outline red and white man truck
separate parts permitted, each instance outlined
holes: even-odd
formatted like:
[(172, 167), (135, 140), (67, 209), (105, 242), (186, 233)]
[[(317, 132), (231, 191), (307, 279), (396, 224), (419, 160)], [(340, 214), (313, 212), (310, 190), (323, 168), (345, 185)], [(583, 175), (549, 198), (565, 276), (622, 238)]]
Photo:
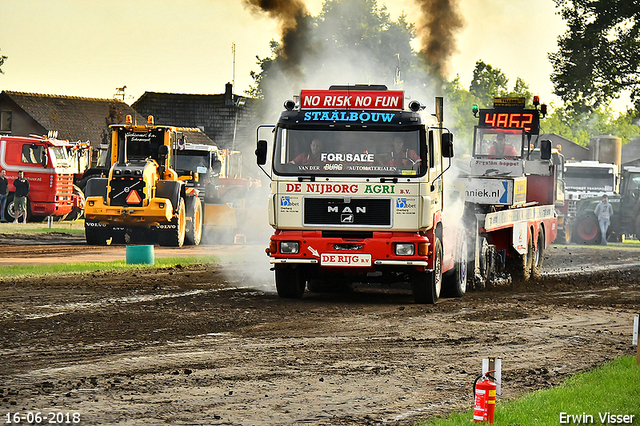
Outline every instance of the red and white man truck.
[[(358, 85), (354, 86), (333, 86), (326, 90), (302, 90), (298, 102), (287, 101), (276, 125), (258, 127), (258, 136), (264, 127), (274, 127), (271, 160), (271, 191), (268, 210), (270, 224), (274, 229), (267, 252), (275, 271), (277, 293), (283, 298), (300, 298), (305, 290), (318, 291), (357, 282), (410, 283), (415, 301), (419, 303), (435, 303), (440, 296), (444, 272), (449, 272), (458, 285), (454, 293), (463, 294), (466, 287), (466, 262), (456, 262), (456, 226), (445, 227), (443, 222), (447, 207), (444, 201), (446, 158), (453, 155), (453, 137), (442, 125), (442, 98), (436, 98), (435, 114), (415, 99), (405, 105), (404, 91), (388, 90), (385, 86)], [(259, 166), (267, 163), (268, 142), (258, 139), (256, 153)]]

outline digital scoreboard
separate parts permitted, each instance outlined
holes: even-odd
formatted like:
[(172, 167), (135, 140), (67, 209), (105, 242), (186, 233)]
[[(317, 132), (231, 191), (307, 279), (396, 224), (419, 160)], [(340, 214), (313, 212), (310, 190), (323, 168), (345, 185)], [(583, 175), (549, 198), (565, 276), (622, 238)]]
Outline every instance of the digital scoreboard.
[(523, 128), (527, 133), (538, 134), (539, 130), (539, 111), (535, 109), (479, 109), (479, 127)]

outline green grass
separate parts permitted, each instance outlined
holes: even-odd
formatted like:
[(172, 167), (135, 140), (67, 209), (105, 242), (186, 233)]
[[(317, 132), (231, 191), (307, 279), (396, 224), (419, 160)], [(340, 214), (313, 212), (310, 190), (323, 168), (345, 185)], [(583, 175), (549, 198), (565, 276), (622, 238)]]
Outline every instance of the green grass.
[(136, 270), (160, 268), (168, 268), (180, 265), (206, 264), (215, 263), (217, 258), (213, 256), (187, 256), (183, 257), (156, 257), (154, 265), (138, 264), (127, 265), (125, 260), (102, 262), (94, 262), (59, 264), (19, 265), (0, 267), (0, 279), (27, 276), (41, 276), (57, 274), (65, 274), (88, 273), (99, 271), (107, 271), (118, 272), (128, 270)]
[[(635, 357), (623, 357), (596, 369), (571, 377), (561, 385), (554, 388), (531, 393), (521, 398), (505, 402), (498, 400), (496, 403), (495, 426), (560, 425), (560, 413), (578, 416), (585, 414), (592, 416), (592, 424), (609, 424), (600, 422), (599, 413), (603, 415), (607, 412), (615, 415), (619, 414), (634, 415), (633, 424), (640, 425), (640, 365), (636, 365)], [(445, 419), (437, 419), (426, 423), (422, 422), (417, 425), (446, 426), (468, 426), (472, 424), (473, 412), (470, 410), (464, 413), (456, 413)], [(563, 424), (577, 424), (577, 420), (572, 422)]]
[(24, 224), (20, 223), (0, 223), (0, 234), (12, 235), (17, 233), (26, 234), (66, 233), (73, 235), (84, 235), (84, 220), (78, 220), (74, 221), (64, 221), (54, 222), (50, 229), (46, 222), (38, 223), (28, 223)]

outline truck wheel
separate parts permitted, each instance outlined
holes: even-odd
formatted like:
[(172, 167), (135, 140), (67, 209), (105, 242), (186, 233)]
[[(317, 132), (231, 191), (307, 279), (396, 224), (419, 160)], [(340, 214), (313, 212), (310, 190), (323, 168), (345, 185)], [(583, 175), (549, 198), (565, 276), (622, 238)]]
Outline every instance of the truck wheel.
[(532, 274), (533, 278), (538, 279), (541, 277), (542, 270), (545, 250), (544, 246), (545, 242), (544, 230), (540, 227), (538, 235), (537, 246), (534, 251), (532, 262)]
[(85, 228), (85, 238), (88, 245), (97, 245), (102, 246), (106, 245), (107, 236), (103, 229), (93, 229)]
[(446, 294), (455, 297), (461, 297), (466, 293), (468, 274), (468, 251), (467, 242), (465, 237), (462, 233), (458, 233), (456, 246), (455, 263), (454, 269), (444, 274), (443, 278), (445, 285)]
[(88, 245), (98, 245), (102, 246), (107, 245), (107, 241), (111, 236), (110, 227), (106, 228), (103, 227), (87, 226), (87, 224), (91, 225), (96, 222), (89, 221), (85, 221), (85, 238)]
[(306, 286), (306, 282), (300, 267), (290, 267), (286, 266), (281, 268), (277, 268), (275, 272), (275, 278), (277, 293), (282, 298), (300, 298), (303, 296)]
[(64, 221), (73, 221), (84, 216), (84, 211), (85, 197), (82, 190), (77, 186), (73, 184), (73, 194), (74, 198), (77, 198), (81, 201), (77, 204), (81, 204), (78, 207), (74, 206), (71, 212), (64, 217)]
[(595, 215), (591, 214), (592, 215), (584, 215), (578, 218), (575, 225), (575, 233), (574, 237), (576, 242), (580, 244), (594, 244), (599, 241), (598, 238), (600, 233), (599, 229), (599, 225)]
[(203, 225), (203, 216), (202, 203), (198, 197), (190, 197), (186, 199), (185, 205), (187, 218), (187, 225), (185, 237), (185, 241), (187, 245), (199, 245), (202, 239)]
[(512, 247), (509, 248), (510, 255), (507, 261), (506, 269), (510, 274), (514, 282), (520, 281), (524, 282), (529, 280), (531, 276), (532, 264), (532, 260), (534, 256), (534, 249), (531, 229), (529, 227), (527, 234), (527, 251), (525, 254), (521, 254)]
[(183, 247), (186, 231), (186, 211), (184, 199), (180, 198), (178, 205), (178, 217), (172, 220), (171, 224), (175, 225), (175, 229), (165, 230), (161, 231), (158, 237), (158, 241), (161, 246)]
[(561, 230), (559, 227), (556, 238), (554, 242), (558, 244), (567, 245), (572, 242), (573, 234), (572, 230), (573, 224), (565, 217), (564, 224)]
[(415, 271), (412, 275), (412, 292), (416, 303), (424, 304), (425, 303), (434, 304), (439, 300), (442, 284), (442, 246), (440, 240), (436, 237), (433, 248), (433, 270), (429, 272)]

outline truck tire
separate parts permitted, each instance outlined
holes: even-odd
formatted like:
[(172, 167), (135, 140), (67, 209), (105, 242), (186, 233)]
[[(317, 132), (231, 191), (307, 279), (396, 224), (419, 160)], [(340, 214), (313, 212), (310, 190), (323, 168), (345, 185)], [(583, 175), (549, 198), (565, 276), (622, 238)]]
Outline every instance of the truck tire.
[(534, 279), (538, 279), (541, 277), (544, 257), (545, 249), (544, 245), (545, 241), (544, 229), (541, 227), (538, 233), (537, 245), (534, 251), (532, 262), (532, 275)]
[(439, 238), (436, 237), (433, 248), (433, 270), (428, 272), (426, 271), (415, 271), (412, 275), (411, 280), (412, 291), (415, 303), (424, 304), (434, 304), (439, 300), (442, 284), (442, 246)]
[(186, 213), (185, 202), (183, 198), (180, 198), (178, 202), (177, 217), (171, 221), (171, 225), (176, 225), (171, 229), (163, 230), (159, 230), (158, 241), (161, 246), (182, 247), (185, 241), (186, 227)]
[(523, 282), (527, 281), (531, 278), (532, 262), (534, 255), (534, 246), (531, 228), (528, 228), (527, 237), (527, 250), (525, 254), (521, 254), (512, 247), (509, 248), (510, 255), (506, 262), (506, 268), (511, 276), (513, 282)]
[(565, 217), (564, 224), (562, 228), (558, 228), (557, 236), (554, 242), (555, 243), (563, 245), (567, 245), (571, 243), (573, 238), (573, 225), (571, 221)]
[(594, 244), (599, 241), (600, 235), (599, 225), (596, 217), (593, 213), (582, 215), (576, 219), (574, 239), (578, 244)]
[(73, 191), (74, 197), (80, 198), (81, 202), (80, 203), (81, 207), (74, 206), (71, 212), (65, 216), (63, 220), (68, 221), (73, 221), (84, 216), (84, 205), (86, 200), (83, 191), (77, 186), (73, 184)]
[(461, 297), (466, 293), (468, 274), (468, 248), (466, 238), (460, 231), (458, 234), (456, 245), (455, 264), (454, 268), (443, 275), (444, 289), (446, 294), (455, 297)]
[(306, 281), (304, 278), (302, 268), (295, 266), (284, 266), (275, 270), (275, 279), (277, 292), (280, 298), (297, 299), (303, 296), (306, 286)]
[(197, 197), (188, 197), (185, 202), (186, 214), (187, 218), (185, 239), (186, 245), (199, 245), (202, 239), (203, 227), (203, 210), (201, 200)]
[(103, 246), (107, 245), (107, 241), (108, 237), (109, 237), (104, 229), (95, 228), (97, 229), (89, 228), (85, 228), (85, 237), (87, 245), (94, 245)]

